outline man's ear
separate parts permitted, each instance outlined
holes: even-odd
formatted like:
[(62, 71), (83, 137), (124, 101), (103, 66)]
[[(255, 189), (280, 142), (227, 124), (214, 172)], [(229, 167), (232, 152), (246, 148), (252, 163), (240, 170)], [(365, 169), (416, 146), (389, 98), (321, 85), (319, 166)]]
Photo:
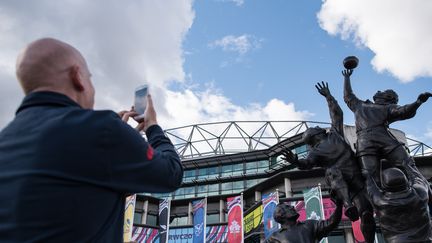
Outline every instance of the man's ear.
[(73, 87), (77, 90), (81, 92), (82, 91), (84, 91), (84, 87), (82, 79), (79, 71), (80, 71), (78, 66), (77, 65), (73, 65), (75, 66), (72, 66), (69, 72), (69, 75), (70, 79), (72, 82)]

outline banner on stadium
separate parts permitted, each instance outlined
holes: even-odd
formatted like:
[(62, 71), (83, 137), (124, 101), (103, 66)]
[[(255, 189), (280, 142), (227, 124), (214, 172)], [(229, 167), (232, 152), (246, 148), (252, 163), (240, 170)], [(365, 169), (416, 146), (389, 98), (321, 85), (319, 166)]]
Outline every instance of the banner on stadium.
[(280, 228), (280, 226), (275, 220), (274, 221), (273, 214), (279, 202), (278, 192), (274, 192), (272, 193), (263, 195), (262, 199), (263, 211), (263, 221), (265, 238), (267, 238), (274, 232)]
[(196, 200), (192, 201), (193, 213), (193, 222), (194, 226), (193, 235), (193, 242), (195, 243), (199, 243), (206, 242), (206, 210), (207, 198), (203, 198), (205, 199)]
[(228, 242), (231, 243), (243, 243), (244, 239), (243, 238), (243, 200), (242, 196), (237, 196), (233, 197), (227, 198), (228, 220)]
[(259, 226), (262, 221), (262, 215), (263, 217), (262, 210), (262, 205), (259, 206), (251, 212), (247, 214), (244, 218), (244, 230), (245, 234), (247, 234), (253, 230), (259, 227)]
[[(171, 228), (169, 232), (169, 243), (193, 243), (193, 238), (194, 228), (190, 227), (185, 227), (187, 228)], [(206, 227), (206, 243), (227, 243), (227, 226), (225, 225), (220, 225), (218, 226), (210, 226)], [(151, 243), (149, 242), (144, 242), (147, 243)]]
[[(325, 220), (324, 213), (324, 211), (320, 186), (316, 187), (314, 187), (303, 191), (306, 213), (306, 218), (308, 219), (321, 220)], [(321, 243), (328, 243), (327, 238), (323, 238), (320, 242)]]
[(142, 243), (159, 243), (158, 232), (158, 230), (154, 228), (138, 227), (133, 226), (133, 234), (131, 242)]
[(124, 233), (123, 236), (124, 242), (130, 242), (132, 238), (132, 233), (134, 217), (136, 198), (136, 194), (126, 197), (125, 207), (124, 222), (124, 230), (123, 228)]
[(159, 204), (159, 237), (160, 243), (167, 243), (168, 241), (169, 222), (170, 214), (170, 201), (167, 197), (167, 199), (161, 200)]

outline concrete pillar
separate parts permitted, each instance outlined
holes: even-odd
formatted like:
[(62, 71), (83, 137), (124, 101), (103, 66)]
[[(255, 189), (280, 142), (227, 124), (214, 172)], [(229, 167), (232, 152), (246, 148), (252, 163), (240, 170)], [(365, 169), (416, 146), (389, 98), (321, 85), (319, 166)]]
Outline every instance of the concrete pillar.
[(292, 190), (291, 181), (289, 178), (284, 178), (284, 182), (285, 192), (286, 198), (289, 198), (293, 196), (292, 194)]
[(354, 237), (353, 234), (352, 229), (346, 229), (344, 230), (345, 238), (345, 242), (348, 243), (355, 243)]
[(261, 201), (261, 197), (262, 197), (261, 191), (255, 191), (255, 201), (257, 202)]
[(220, 199), (219, 204), (219, 221), (220, 223), (225, 222), (225, 214), (224, 210), (225, 206), (225, 201), (222, 199)]
[(142, 224), (146, 224), (147, 222), (146, 223), (147, 219), (148, 207), (148, 200), (145, 200), (143, 204), (143, 212), (142, 216), (141, 221)]
[(188, 215), (187, 224), (191, 225), (193, 224), (192, 220), (193, 222), (193, 212), (192, 201), (190, 201), (188, 205)]

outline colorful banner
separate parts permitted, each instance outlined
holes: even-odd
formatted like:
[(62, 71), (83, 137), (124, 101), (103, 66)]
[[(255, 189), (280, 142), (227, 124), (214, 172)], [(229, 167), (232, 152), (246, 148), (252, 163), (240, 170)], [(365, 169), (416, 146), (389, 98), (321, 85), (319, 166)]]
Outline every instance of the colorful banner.
[(168, 241), (169, 222), (170, 216), (170, 201), (169, 199), (165, 199), (160, 201), (159, 208), (159, 237), (160, 243), (167, 243)]
[[(325, 219), (329, 219), (330, 217), (336, 209), (336, 205), (334, 204), (330, 198), (323, 198), (322, 200), (324, 211), (324, 213)], [(291, 201), (287, 204), (294, 206), (299, 214), (300, 215), (298, 221), (302, 221), (306, 220), (306, 216), (305, 205), (303, 200), (298, 200), (300, 201)], [(350, 221), (349, 220), (345, 215), (342, 215), (342, 220)]]
[(228, 227), (226, 225), (222, 225), (220, 226), (215, 226), (207, 227), (206, 243), (223, 243), (227, 242), (227, 231)]
[[(210, 226), (206, 227), (206, 243), (226, 243), (227, 241), (227, 233), (228, 227), (225, 225), (221, 225), (219, 226)], [(171, 228), (169, 232), (169, 243), (193, 243), (193, 229), (194, 228), (191, 227), (187, 228)]]
[(132, 242), (141, 243), (158, 243), (160, 242), (158, 236), (158, 230), (154, 228), (134, 227), (133, 226), (133, 231)]
[(124, 234), (123, 236), (124, 242), (130, 242), (132, 237), (132, 233), (134, 217), (136, 198), (136, 194), (126, 197), (125, 207), (124, 222), (124, 230), (123, 228)]
[[(321, 220), (325, 220), (324, 215), (324, 210), (322, 201), (322, 197), (320, 187), (318, 186), (319, 187), (314, 187), (303, 191), (306, 211), (306, 218), (308, 219)], [(327, 238), (324, 238), (319, 242), (324, 243), (328, 243)]]
[(206, 225), (206, 204), (207, 198), (206, 198), (198, 200), (192, 201), (193, 213), (193, 221), (194, 225), (193, 242), (195, 243), (199, 243), (206, 242), (206, 231), (205, 233)]
[(260, 206), (255, 209), (251, 212), (247, 214), (244, 218), (244, 230), (245, 234), (247, 234), (253, 230), (258, 228), (260, 225), (262, 221), (263, 216), (262, 209), (263, 208), (261, 204)]
[(273, 215), (273, 214), (279, 202), (278, 194), (277, 192), (273, 192), (273, 193), (263, 195), (262, 199), (263, 211), (263, 218), (264, 230), (265, 238), (267, 238), (274, 232), (280, 228), (280, 225), (274, 220)]
[(243, 243), (243, 205), (242, 200), (243, 202), (242, 196), (235, 196), (237, 197), (233, 197), (227, 198), (228, 220), (228, 242), (231, 243)]

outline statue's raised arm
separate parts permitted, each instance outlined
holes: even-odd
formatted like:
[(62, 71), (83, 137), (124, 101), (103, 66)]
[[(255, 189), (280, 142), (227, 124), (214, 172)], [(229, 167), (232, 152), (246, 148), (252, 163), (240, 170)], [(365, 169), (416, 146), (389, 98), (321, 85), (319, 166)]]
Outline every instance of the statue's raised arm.
[(332, 128), (336, 130), (342, 137), (344, 136), (343, 127), (343, 112), (341, 108), (335, 98), (332, 96), (328, 86), (328, 82), (323, 82), (319, 83), (319, 81), (315, 86), (319, 93), (326, 98), (329, 109), (330, 116), (331, 120), (331, 124)]

